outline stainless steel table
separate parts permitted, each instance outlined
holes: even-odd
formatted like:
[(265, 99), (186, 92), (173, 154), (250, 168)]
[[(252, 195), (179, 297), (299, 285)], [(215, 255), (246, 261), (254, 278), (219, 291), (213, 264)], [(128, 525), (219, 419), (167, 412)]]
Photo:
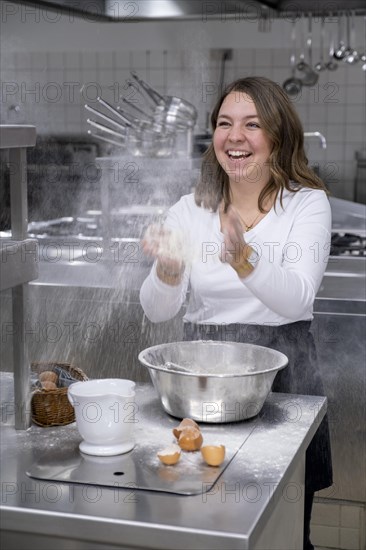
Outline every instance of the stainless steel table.
[[(1, 374), (1, 488), (1, 540), (3, 549), (92, 549), (131, 548), (180, 549), (300, 549), (302, 542), (304, 463), (305, 451), (326, 411), (326, 398), (271, 393), (259, 416), (243, 423), (219, 425), (201, 425), (202, 433), (209, 438), (210, 430), (223, 430), (226, 435), (232, 432), (236, 439), (243, 427), (243, 444), (212, 488), (203, 478), (201, 494), (190, 496), (136, 489), (134, 485), (125, 488), (83, 484), (63, 483), (33, 479), (26, 475), (26, 470), (52, 449), (59, 449), (64, 456), (70, 441), (80, 441), (75, 424), (62, 427), (44, 428), (33, 426), (26, 431), (19, 432), (14, 429), (12, 374)], [(157, 431), (168, 435), (168, 427), (177, 425), (177, 421), (163, 412), (152, 385), (142, 384), (137, 388), (138, 419), (137, 440), (143, 434), (144, 426), (154, 426)], [(174, 467), (164, 467), (163, 475), (174, 484)]]

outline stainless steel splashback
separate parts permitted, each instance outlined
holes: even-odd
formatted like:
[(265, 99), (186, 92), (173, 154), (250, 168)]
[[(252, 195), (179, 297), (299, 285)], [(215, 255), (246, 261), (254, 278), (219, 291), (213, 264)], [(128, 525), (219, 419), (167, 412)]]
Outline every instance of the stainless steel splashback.
[(366, 205), (337, 198), (331, 197), (330, 202), (332, 213), (332, 231), (340, 231), (352, 233), (356, 233), (361, 236), (366, 236)]

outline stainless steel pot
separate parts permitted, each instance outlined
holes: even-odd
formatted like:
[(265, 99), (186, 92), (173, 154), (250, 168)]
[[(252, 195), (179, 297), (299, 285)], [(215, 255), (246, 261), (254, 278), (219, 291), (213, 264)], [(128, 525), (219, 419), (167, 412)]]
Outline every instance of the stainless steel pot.
[(239, 421), (253, 417), (259, 413), (270, 390), (276, 374), (287, 365), (288, 359), (284, 354), (272, 349), (251, 344), (209, 341), (187, 341), (168, 343), (154, 346), (141, 351), (138, 357), (141, 364), (148, 368), (152, 381), (166, 412), (178, 418), (188, 417), (201, 422), (220, 423)]

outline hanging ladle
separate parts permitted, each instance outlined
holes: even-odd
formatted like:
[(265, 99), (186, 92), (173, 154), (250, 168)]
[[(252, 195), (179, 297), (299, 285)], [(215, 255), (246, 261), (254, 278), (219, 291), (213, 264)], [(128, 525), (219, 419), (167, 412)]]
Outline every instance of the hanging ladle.
[(307, 69), (308, 65), (305, 60), (305, 52), (304, 21), (303, 16), (301, 16), (300, 21), (300, 41), (302, 50), (299, 57), (299, 61), (296, 66), (297, 69), (302, 72), (306, 69)]
[(363, 62), (362, 69), (364, 71), (366, 71), (366, 53), (364, 54), (362, 54), (360, 60), (361, 58), (362, 64)]
[[(366, 51), (365, 51), (365, 53), (361, 54), (360, 59), (362, 63), (362, 70), (365, 71), (366, 71), (366, 55)], [(364, 32), (365, 42), (364, 47), (365, 45), (365, 50), (366, 50), (366, 20), (366, 16), (364, 16), (364, 28), (365, 26)]]
[(326, 65), (326, 69), (330, 71), (334, 71), (338, 69), (338, 63), (335, 61), (334, 56), (334, 40), (332, 32), (330, 35), (329, 55), (329, 59)]
[(350, 52), (350, 51), (343, 38), (344, 28), (344, 16), (340, 15), (340, 17), (338, 23), (338, 39), (339, 43), (337, 48), (334, 53), (334, 58), (338, 60), (341, 60), (345, 58)]
[(345, 57), (345, 61), (350, 64), (354, 64), (358, 62), (360, 58), (360, 56), (356, 49), (355, 50), (356, 36), (355, 27), (354, 12), (352, 12), (352, 17), (351, 28), (349, 44), (350, 53)]
[(315, 70), (319, 72), (323, 71), (327, 68), (326, 64), (324, 61), (324, 41), (325, 25), (325, 21), (324, 17), (321, 18), (320, 39), (320, 60), (319, 62), (315, 64)]
[(301, 61), (297, 65), (297, 69), (304, 74), (301, 79), (302, 85), (307, 86), (313, 86), (317, 83), (319, 76), (314, 70), (312, 66), (312, 17), (311, 13), (308, 17), (308, 31), (307, 38), (306, 42), (308, 50), (308, 63), (305, 62), (303, 56)]
[(292, 52), (290, 58), (291, 73), (291, 77), (284, 81), (283, 88), (290, 97), (294, 97), (298, 95), (302, 88), (302, 83), (300, 79), (295, 77), (296, 63), (296, 20), (293, 18), (292, 25), (291, 39), (292, 45)]

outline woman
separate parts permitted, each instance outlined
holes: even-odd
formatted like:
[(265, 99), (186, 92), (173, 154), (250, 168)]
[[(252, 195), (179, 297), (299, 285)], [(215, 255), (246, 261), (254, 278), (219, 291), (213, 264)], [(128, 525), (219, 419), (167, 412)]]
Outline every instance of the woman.
[[(323, 395), (313, 339), (309, 331), (313, 313), (313, 303), (324, 273), (329, 253), (331, 222), (330, 208), (324, 184), (308, 167), (303, 145), (303, 127), (287, 96), (277, 84), (263, 77), (250, 77), (235, 81), (223, 93), (212, 112), (213, 141), (203, 158), (201, 176), (194, 194), (184, 196), (169, 211), (164, 227), (150, 229), (143, 241), (144, 252), (156, 258), (152, 271), (141, 287), (140, 300), (147, 317), (154, 322), (166, 321), (177, 315), (190, 289), (187, 311), (184, 318), (185, 340), (210, 339), (255, 343), (280, 350), (289, 357), (289, 366), (278, 373), (273, 386), (274, 391), (315, 395)], [(313, 549), (310, 539), (310, 519), (314, 492), (332, 485), (332, 473), (327, 421), (323, 421), (307, 451), (306, 457), (304, 549)]]

